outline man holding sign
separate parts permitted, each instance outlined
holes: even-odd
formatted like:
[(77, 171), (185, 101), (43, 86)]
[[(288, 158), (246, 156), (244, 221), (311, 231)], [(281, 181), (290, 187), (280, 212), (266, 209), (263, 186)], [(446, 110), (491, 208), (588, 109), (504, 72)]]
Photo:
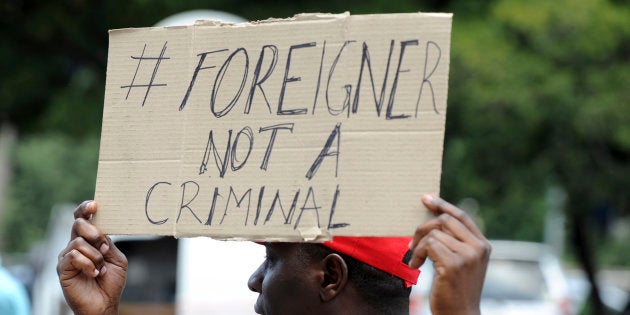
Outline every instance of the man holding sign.
[[(410, 286), (417, 282), (419, 266), (428, 258), (435, 262), (436, 276), (430, 304), (435, 314), (478, 314), (479, 298), (491, 246), (463, 211), (440, 199), (416, 192), (439, 192), (449, 63), (451, 14), (412, 14), (358, 16), (318, 14), (297, 15), (293, 18), (231, 25), (209, 22), (183, 27), (111, 30), (96, 196), (100, 206), (88, 201), (77, 209), (70, 244), (59, 256), (58, 272), (68, 303), (77, 314), (116, 313), (126, 276), (126, 259), (105, 234), (138, 234), (190, 236), (266, 241), (267, 258), (249, 279), (248, 287), (260, 294), (254, 310), (262, 314), (401, 314), (408, 313)], [(307, 241), (326, 241), (319, 245)], [(429, 219), (429, 211), (438, 217)]]
[[(466, 212), (440, 199), (426, 194), (421, 201), (436, 217), (419, 226), (414, 233), (413, 238), (378, 238), (344, 237), (322, 245), (309, 243), (266, 243), (267, 258), (252, 275), (248, 283), (249, 288), (260, 294), (254, 310), (260, 314), (408, 314), (410, 284), (415, 283), (418, 275), (414, 271), (429, 258), (433, 261), (436, 272), (430, 299), (433, 315), (479, 314), (479, 302), (491, 247)], [(89, 221), (97, 210), (96, 202), (85, 202), (75, 210), (75, 222), (72, 229), (72, 240), (60, 254), (57, 270), (66, 300), (77, 315), (117, 314), (120, 297), (125, 284), (127, 260), (106, 235)], [(401, 261), (393, 259), (397, 254)]]

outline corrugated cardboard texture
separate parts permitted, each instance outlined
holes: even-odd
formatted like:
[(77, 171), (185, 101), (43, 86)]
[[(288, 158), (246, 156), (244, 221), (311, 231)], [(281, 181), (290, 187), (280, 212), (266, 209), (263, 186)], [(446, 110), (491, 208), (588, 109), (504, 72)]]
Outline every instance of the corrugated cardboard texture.
[(408, 236), (427, 214), (419, 199), (423, 193), (439, 194), (449, 66), (451, 14), (406, 14), (362, 15), (302, 14), (290, 19), (264, 21), (233, 25), (203, 22), (187, 27), (124, 29), (111, 31), (96, 197), (100, 207), (94, 222), (109, 234), (150, 234), (260, 240), (323, 240), (333, 235)]

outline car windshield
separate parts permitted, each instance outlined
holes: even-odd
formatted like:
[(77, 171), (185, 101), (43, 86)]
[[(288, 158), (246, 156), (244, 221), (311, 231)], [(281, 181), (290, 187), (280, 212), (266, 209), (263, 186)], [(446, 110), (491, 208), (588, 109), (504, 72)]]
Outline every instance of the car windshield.
[(538, 262), (530, 261), (492, 259), (489, 264), (482, 295), (483, 299), (506, 300), (537, 300), (544, 299), (547, 293), (547, 287), (541, 270)]

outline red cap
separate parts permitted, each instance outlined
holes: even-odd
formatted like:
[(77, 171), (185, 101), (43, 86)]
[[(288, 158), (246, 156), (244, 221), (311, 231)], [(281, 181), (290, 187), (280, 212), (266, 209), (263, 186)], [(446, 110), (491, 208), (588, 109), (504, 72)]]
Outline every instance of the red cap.
[(395, 276), (404, 280), (407, 287), (416, 284), (420, 273), (420, 269), (411, 269), (404, 260), (405, 255), (408, 251), (408, 245), (412, 239), (411, 237), (359, 237), (337, 236), (331, 241), (321, 243), (325, 246), (335, 251), (349, 256), (380, 270)]

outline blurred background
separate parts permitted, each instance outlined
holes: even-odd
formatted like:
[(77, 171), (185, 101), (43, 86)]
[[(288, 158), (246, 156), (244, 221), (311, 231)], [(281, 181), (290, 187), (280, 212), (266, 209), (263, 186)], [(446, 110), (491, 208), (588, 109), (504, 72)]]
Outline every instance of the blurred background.
[[(54, 269), (57, 254), (67, 241), (74, 205), (93, 196), (97, 167), (109, 29), (152, 26), (175, 13), (206, 8), (230, 13), (245, 20), (287, 17), (303, 12), (350, 12), (354, 14), (408, 12), (454, 12), (448, 108), (441, 194), (473, 215), (489, 239), (513, 241), (497, 243), (484, 294), (484, 311), (490, 314), (629, 314), (630, 261), (630, 4), (621, 0), (440, 0), (256, 1), (252, 0), (184, 1), (155, 0), (99, 1), (76, 0), (58, 1), (27, 1), (5, 0), (0, 3), (0, 251), (2, 266), (25, 287), (34, 314), (61, 314), (66, 311), (62, 302)], [(161, 272), (166, 294), (143, 299), (141, 292), (128, 298), (129, 304), (167, 304), (158, 312), (186, 314), (181, 297), (198, 289), (185, 283), (193, 273), (183, 263), (211, 258), (186, 256), (186, 247), (215, 246), (193, 241), (154, 239), (119, 239), (146, 264), (133, 264), (137, 270), (177, 270), (172, 274)], [(426, 314), (427, 281), (413, 290), (412, 311), (416, 314)], [(552, 307), (530, 308), (538, 300), (547, 300)], [(507, 288), (491, 288), (489, 282), (495, 278)], [(171, 253), (168, 259), (151, 256), (162, 251)], [(145, 266), (149, 260), (165, 263), (159, 267)], [(240, 290), (248, 291), (243, 280)]]

